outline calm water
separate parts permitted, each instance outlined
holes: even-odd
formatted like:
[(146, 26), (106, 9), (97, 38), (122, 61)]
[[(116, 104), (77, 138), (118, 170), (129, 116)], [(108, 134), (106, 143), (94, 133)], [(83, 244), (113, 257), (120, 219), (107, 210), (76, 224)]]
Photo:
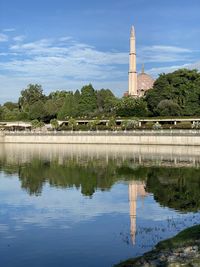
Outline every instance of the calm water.
[(159, 241), (174, 235), (179, 231), (200, 221), (200, 148), (178, 147), (110, 146), (46, 145), (10, 145), (0, 145), (0, 263), (1, 267), (18, 266), (40, 267), (63, 266), (89, 267), (94, 266), (110, 266), (128, 258), (140, 255), (149, 250)]

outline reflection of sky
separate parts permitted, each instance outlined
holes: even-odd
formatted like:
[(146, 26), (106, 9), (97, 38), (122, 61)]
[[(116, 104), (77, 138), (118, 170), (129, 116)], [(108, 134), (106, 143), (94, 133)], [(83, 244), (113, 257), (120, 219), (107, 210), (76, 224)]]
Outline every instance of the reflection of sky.
[[(130, 225), (128, 195), (128, 185), (124, 183), (118, 183), (114, 185), (110, 191), (96, 191), (92, 198), (84, 197), (79, 190), (73, 188), (63, 189), (51, 187), (46, 183), (40, 196), (29, 196), (25, 190), (21, 190), (21, 185), (19, 180), (13, 175), (11, 179), (0, 172), (0, 254), (2, 266), (57, 266), (66, 266), (66, 261), (72, 266), (109, 266), (120, 261), (133, 256), (138, 255), (150, 249), (159, 241), (175, 234), (182, 229), (194, 224), (199, 220), (199, 214), (179, 214), (171, 209), (162, 207), (154, 201), (153, 196), (149, 195), (145, 198), (138, 197), (137, 202), (137, 224), (136, 243), (134, 248), (130, 241)], [(11, 257), (10, 254), (14, 255), (15, 260)]]

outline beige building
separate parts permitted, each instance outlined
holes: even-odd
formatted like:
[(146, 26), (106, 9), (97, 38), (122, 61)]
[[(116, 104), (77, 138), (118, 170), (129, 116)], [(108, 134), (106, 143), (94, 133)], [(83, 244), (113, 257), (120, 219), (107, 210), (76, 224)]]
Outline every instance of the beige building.
[(137, 75), (137, 93), (139, 97), (141, 97), (145, 95), (145, 92), (152, 88), (154, 83), (154, 79), (151, 76), (144, 72), (144, 66), (143, 64), (142, 71), (142, 72)]
[(129, 62), (129, 66), (128, 85), (128, 91), (123, 95), (125, 96), (140, 97), (144, 96), (145, 92), (153, 87), (154, 81), (152, 77), (144, 72), (144, 64), (142, 70), (142, 72), (141, 73), (137, 75), (136, 62), (136, 43), (135, 30), (133, 26), (131, 27), (130, 40), (130, 45)]
[(135, 42), (136, 44), (135, 37), (135, 31), (133, 26), (131, 27), (130, 42), (130, 46), (129, 63), (129, 79), (128, 83), (129, 89), (129, 95), (134, 96), (132, 97), (137, 97), (137, 80), (136, 63), (136, 51)]

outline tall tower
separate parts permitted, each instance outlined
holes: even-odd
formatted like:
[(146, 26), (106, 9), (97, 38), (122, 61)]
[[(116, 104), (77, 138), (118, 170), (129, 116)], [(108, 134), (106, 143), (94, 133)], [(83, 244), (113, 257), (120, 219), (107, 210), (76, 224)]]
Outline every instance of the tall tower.
[(136, 54), (135, 37), (135, 31), (133, 26), (131, 27), (130, 42), (130, 46), (129, 63), (129, 83), (128, 92), (130, 96), (136, 97), (138, 96), (137, 89), (137, 80), (136, 63)]

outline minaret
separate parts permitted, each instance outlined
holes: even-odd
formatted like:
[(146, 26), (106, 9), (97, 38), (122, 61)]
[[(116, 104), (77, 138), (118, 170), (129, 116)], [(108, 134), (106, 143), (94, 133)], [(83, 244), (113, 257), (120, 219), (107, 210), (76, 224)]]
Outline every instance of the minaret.
[(131, 27), (130, 42), (130, 46), (129, 63), (129, 83), (128, 92), (130, 96), (136, 97), (138, 96), (137, 89), (137, 80), (136, 63), (136, 55), (135, 38), (135, 31), (133, 26)]

